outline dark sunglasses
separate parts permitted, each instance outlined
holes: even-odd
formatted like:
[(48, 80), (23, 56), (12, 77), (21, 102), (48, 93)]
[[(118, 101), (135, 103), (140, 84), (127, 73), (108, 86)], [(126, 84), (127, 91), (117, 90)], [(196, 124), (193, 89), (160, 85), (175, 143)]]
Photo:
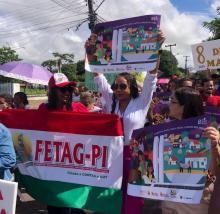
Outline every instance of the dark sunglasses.
[(113, 84), (112, 86), (112, 90), (118, 90), (116, 89), (124, 90), (129, 86), (123, 83), (120, 84)]
[(73, 88), (71, 87), (60, 87), (59, 90), (63, 93), (69, 92), (72, 93), (73, 92)]

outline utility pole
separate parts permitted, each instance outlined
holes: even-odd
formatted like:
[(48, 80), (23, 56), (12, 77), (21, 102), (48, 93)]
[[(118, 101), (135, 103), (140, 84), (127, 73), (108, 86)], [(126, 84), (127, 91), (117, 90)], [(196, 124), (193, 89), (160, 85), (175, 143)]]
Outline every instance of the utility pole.
[(182, 56), (185, 57), (185, 70), (186, 76), (189, 76), (189, 74), (187, 66), (188, 58), (191, 56)]
[(96, 14), (93, 8), (93, 0), (88, 0), (88, 5), (89, 15), (88, 19), (89, 17), (89, 28), (92, 32), (93, 30), (97, 20)]
[(171, 69), (171, 73), (173, 76), (173, 64), (171, 60), (172, 54), (172, 47), (177, 45), (175, 44), (167, 44), (169, 45), (165, 45), (165, 47), (169, 47), (170, 51), (170, 57)]

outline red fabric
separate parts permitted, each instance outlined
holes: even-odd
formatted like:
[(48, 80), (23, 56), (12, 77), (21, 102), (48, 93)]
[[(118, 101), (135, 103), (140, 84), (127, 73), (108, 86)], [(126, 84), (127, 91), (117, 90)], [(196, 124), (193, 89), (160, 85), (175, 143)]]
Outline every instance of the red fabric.
[[(89, 112), (87, 109), (82, 103), (78, 102), (72, 102), (72, 112)], [(38, 110), (47, 110), (47, 104), (45, 103), (43, 103), (39, 106)], [(65, 105), (62, 110), (63, 111), (67, 111)]]
[(210, 97), (203, 96), (203, 100), (206, 104), (208, 106), (220, 106), (220, 96), (208, 96)]
[(75, 112), (90, 112), (88, 110), (82, 103), (78, 102), (73, 102), (72, 105), (72, 111)]
[(60, 112), (56, 111), (52, 111), (26, 110), (15, 110), (13, 109), (0, 112), (0, 120), (3, 124), (9, 128), (14, 128), (30, 130), (37, 130), (42, 131), (57, 132), (75, 134), (97, 135), (104, 136), (123, 136), (122, 127), (120, 119), (117, 115), (106, 114), (94, 113), (81, 113), (64, 111)]

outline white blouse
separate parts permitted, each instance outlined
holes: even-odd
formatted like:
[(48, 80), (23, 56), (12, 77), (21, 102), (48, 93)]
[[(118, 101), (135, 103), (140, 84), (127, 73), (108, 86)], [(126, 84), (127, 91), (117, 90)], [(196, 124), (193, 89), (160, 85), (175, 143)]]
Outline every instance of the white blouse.
[[(134, 99), (131, 99), (125, 111), (122, 116), (119, 107), (119, 103), (120, 102), (116, 101), (116, 106), (115, 111), (114, 113), (119, 115), (119, 117), (123, 117), (123, 124), (125, 141), (125, 145), (128, 145), (133, 131), (135, 129), (143, 128), (146, 120), (146, 117), (152, 98), (154, 90), (155, 92), (157, 79), (156, 75), (152, 74), (147, 74), (145, 78), (143, 86), (142, 91), (139, 97)], [(113, 92), (111, 88), (104, 75), (100, 75), (93, 78), (98, 87), (100, 92), (102, 93), (103, 98), (105, 102), (106, 113), (110, 113), (111, 112), (112, 104), (112, 98)]]

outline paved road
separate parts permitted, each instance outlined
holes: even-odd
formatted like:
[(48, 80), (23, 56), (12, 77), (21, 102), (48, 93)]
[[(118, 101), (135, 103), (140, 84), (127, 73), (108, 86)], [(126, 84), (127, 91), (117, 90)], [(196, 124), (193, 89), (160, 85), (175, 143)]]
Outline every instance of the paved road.
[[(32, 198), (26, 193), (22, 193), (21, 200), (17, 200), (16, 214), (47, 214), (46, 205), (43, 204), (36, 201)], [(150, 214), (162, 214), (160, 207), (160, 201), (150, 200), (145, 200), (145, 205), (143, 209), (143, 214), (147, 213)], [(87, 211), (85, 211), (85, 214), (101, 214)]]
[(21, 199), (19, 201), (19, 198), (17, 199), (16, 214), (46, 214), (47, 212), (46, 207), (47, 206), (38, 202), (32, 198), (26, 193), (22, 193), (21, 195)]

